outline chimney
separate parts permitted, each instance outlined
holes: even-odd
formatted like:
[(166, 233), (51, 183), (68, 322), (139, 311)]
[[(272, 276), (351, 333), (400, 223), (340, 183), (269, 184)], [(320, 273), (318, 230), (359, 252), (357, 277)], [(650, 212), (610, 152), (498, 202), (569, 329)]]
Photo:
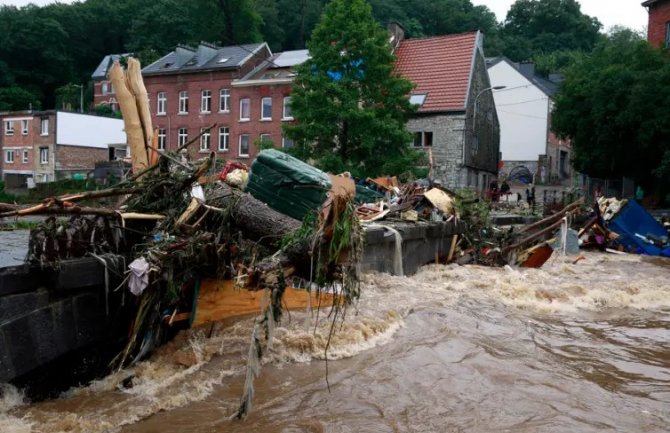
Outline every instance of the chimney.
[(531, 77), (535, 76), (535, 64), (532, 62), (522, 62), (520, 63), (519, 64), (519, 69), (522, 74), (527, 77)]
[(400, 24), (396, 22), (390, 22), (387, 27), (390, 39), (390, 42), (392, 46), (394, 51), (397, 49), (400, 43), (404, 39), (405, 33), (404, 28)]

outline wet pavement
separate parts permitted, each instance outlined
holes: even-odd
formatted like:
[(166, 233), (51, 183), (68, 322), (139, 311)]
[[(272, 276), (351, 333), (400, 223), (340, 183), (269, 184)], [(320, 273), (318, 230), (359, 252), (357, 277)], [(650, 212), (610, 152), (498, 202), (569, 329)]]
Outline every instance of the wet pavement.
[(14, 230), (10, 231), (0, 231), (0, 268), (10, 266), (19, 265), (23, 263), (28, 250), (29, 230)]

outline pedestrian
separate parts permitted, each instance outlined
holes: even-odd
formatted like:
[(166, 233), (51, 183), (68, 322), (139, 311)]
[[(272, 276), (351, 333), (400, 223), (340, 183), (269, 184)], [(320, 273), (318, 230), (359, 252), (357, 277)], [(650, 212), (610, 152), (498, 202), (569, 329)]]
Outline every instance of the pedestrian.
[(534, 183), (533, 185), (532, 182), (526, 190), (526, 199), (529, 206), (534, 212), (535, 208), (535, 190)]
[(504, 180), (501, 185), (500, 190), (500, 192), (501, 196), (505, 197), (505, 201), (508, 201), (508, 195), (510, 192), (510, 187), (508, 183)]

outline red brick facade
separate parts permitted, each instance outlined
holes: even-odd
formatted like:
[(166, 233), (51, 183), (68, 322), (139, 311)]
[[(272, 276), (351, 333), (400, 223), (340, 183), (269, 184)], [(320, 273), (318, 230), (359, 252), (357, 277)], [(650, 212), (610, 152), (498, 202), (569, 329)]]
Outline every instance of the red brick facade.
[[(199, 135), (203, 128), (216, 124), (215, 128), (210, 131), (209, 146), (205, 149), (203, 139), (189, 147), (190, 155), (195, 156), (215, 151), (219, 157), (228, 160), (236, 160), (249, 164), (257, 154), (261, 135), (268, 135), (277, 147), (282, 147), (282, 124), (290, 119), (284, 119), (284, 98), (290, 95), (290, 83), (282, 83), (273, 84), (268, 80), (268, 84), (258, 85), (248, 85), (236, 80), (241, 74), (237, 71), (232, 72), (206, 72), (187, 74), (143, 77), (148, 91), (154, 127), (165, 132), (165, 149), (173, 150), (179, 147), (180, 128), (187, 131), (187, 142)], [(188, 114), (179, 113), (180, 94), (183, 90), (188, 94)], [(271, 114), (269, 118), (262, 119), (262, 98), (271, 98)], [(249, 120), (241, 118), (240, 108), (242, 99), (249, 99)], [(210, 110), (206, 112), (201, 111), (203, 91), (210, 91)], [(159, 114), (159, 92), (164, 98), (164, 114)], [(221, 101), (222, 90), (229, 93), (227, 107)], [(241, 151), (241, 141), (249, 146), (246, 154)], [(226, 136), (228, 140), (227, 150), (223, 150)]]
[(78, 173), (85, 172), (92, 170), (96, 162), (105, 161), (109, 159), (109, 150), (107, 149), (80, 147), (78, 146), (55, 145), (55, 166), (57, 178), (68, 178), (74, 172)]
[[(47, 112), (37, 113), (27, 112), (5, 113), (0, 118), (2, 125), (0, 145), (2, 149), (2, 176), (8, 187), (19, 187), (26, 186), (26, 178), (33, 177), (36, 172), (41, 171), (51, 162), (52, 154), (49, 150), (43, 156), (40, 149), (52, 147), (55, 137), (55, 114)], [(46, 165), (42, 161), (41, 156), (46, 158)]]
[(116, 95), (113, 88), (112, 84), (107, 79), (102, 81), (94, 81), (94, 93), (93, 100), (94, 106), (103, 105), (109, 105), (113, 111), (118, 111), (118, 103), (116, 99)]
[(648, 33), (648, 41), (655, 46), (668, 47), (670, 40), (670, 0), (658, 0), (653, 2), (647, 2), (649, 10)]
[[(55, 111), (44, 111), (42, 112), (17, 112), (0, 114), (0, 145), (1, 175), (8, 188), (20, 188), (27, 187), (30, 179), (36, 183), (47, 182), (69, 177), (74, 173), (85, 173), (93, 169), (96, 162), (109, 160), (109, 152), (108, 148), (56, 144), (58, 140), (57, 121), (59, 113)], [(93, 115), (84, 117), (96, 119)], [(60, 113), (63, 115), (71, 113)]]

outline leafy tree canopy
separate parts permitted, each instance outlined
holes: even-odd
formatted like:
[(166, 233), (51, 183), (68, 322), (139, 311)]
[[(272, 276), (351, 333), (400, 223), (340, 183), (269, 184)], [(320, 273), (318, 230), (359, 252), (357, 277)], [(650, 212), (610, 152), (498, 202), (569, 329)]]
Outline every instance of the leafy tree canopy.
[(598, 44), (592, 53), (579, 55), (574, 63), (565, 70), (565, 81), (557, 97), (553, 119), (553, 127), (561, 136), (573, 138), (575, 169), (597, 177), (630, 176), (642, 182), (652, 183), (656, 177), (666, 179), (670, 174), (670, 79), (670, 60), (667, 54), (651, 46), (638, 35), (628, 30), (621, 30), (608, 36)]
[(0, 88), (0, 111), (16, 111), (32, 109), (40, 109), (40, 101), (36, 95), (19, 87), (14, 86), (10, 87)]
[(575, 0), (517, 0), (511, 7), (508, 13), (501, 32), (504, 54), (515, 61), (531, 60), (535, 55), (569, 50), (590, 51), (601, 37), (600, 32), (602, 25), (597, 19), (582, 13), (579, 3)]
[(298, 68), (298, 74), (294, 82), (291, 103), (292, 112), (297, 120), (296, 124), (285, 127), (285, 132), (297, 142), (292, 152), (302, 158), (312, 161), (325, 170), (336, 172), (348, 171), (357, 176), (375, 176), (397, 170), (400, 160), (404, 166), (415, 157), (408, 145), (412, 137), (403, 129), (411, 108), (407, 96), (412, 87), (410, 82), (394, 74), (394, 60), (386, 31), (373, 18), (370, 5), (365, 0), (331, 0), (308, 45), (312, 58)]

